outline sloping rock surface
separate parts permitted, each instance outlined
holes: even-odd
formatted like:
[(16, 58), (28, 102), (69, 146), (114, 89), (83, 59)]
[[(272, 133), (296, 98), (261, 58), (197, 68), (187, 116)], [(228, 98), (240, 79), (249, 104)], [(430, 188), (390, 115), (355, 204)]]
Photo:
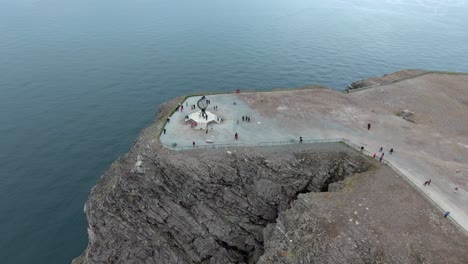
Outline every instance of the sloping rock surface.
[(328, 185), (341, 180), (350, 175), (370, 168), (369, 164), (363, 157), (339, 144), (327, 144), (313, 147), (273, 147), (261, 149), (234, 149), (230, 156), (225, 150), (175, 152), (154, 149), (150, 146), (141, 146), (137, 143), (130, 153), (113, 164), (93, 190), (85, 208), (88, 219), (89, 245), (84, 255), (74, 261), (78, 263), (255, 263), (264, 252), (263, 230), (268, 224), (275, 223), (278, 214), (288, 209), (299, 193), (316, 192), (328, 189)]

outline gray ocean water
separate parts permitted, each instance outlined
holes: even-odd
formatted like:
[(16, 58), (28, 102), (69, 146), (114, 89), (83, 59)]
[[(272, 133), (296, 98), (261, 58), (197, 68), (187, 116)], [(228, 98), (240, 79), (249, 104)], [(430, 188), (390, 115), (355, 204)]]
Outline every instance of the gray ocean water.
[(402, 1), (314, 0), (239, 0), (235, 1), (217, 0), (187, 1), (131, 0), (0, 0), (0, 263), (68, 263), (82, 252), (87, 244), (86, 223), (83, 206), (92, 187), (110, 164), (129, 149), (139, 132), (153, 120), (155, 111), (161, 103), (177, 96), (198, 91), (231, 91), (238, 88), (267, 89), (274, 87), (296, 87), (308, 84), (322, 84), (341, 90), (354, 80), (407, 68), (416, 68), (468, 72), (468, 5), (465, 1), (409, 0)]

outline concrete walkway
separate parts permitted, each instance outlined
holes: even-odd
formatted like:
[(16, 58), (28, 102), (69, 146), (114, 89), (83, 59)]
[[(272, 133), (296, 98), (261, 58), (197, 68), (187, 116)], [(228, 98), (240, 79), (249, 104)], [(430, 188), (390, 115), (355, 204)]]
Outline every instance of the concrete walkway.
[[(384, 86), (348, 94), (344, 94), (324, 89), (213, 95), (207, 96), (211, 101), (209, 110), (221, 117), (224, 121), (209, 128), (208, 132), (190, 128), (190, 124), (184, 122), (184, 116), (198, 110), (189, 110), (191, 104), (195, 104), (200, 97), (188, 98), (184, 105), (184, 111), (174, 113), (166, 127), (167, 133), (161, 135), (160, 142), (168, 147), (175, 143), (179, 146), (191, 146), (193, 141), (198, 145), (207, 145), (206, 140), (210, 140), (217, 144), (229, 144), (236, 143), (257, 144), (261, 142), (272, 142), (304, 139), (320, 139), (345, 138), (369, 151), (378, 153), (380, 147), (384, 148), (385, 157), (409, 179), (440, 206), (443, 210), (451, 212), (450, 216), (468, 231), (468, 121), (468, 76), (458, 76), (435, 74), (430, 74)], [(403, 119), (396, 114), (405, 108), (415, 112), (415, 123)], [(428, 179), (432, 179), (431, 185), (426, 187), (422, 184)], [(242, 121), (242, 116), (250, 116), (251, 122)], [(396, 149), (392, 156), (388, 152), (390, 148)], [(234, 138), (235, 132), (240, 136), (238, 142)], [(371, 129), (367, 130), (367, 123), (372, 123)], [(213, 106), (218, 106), (218, 111), (213, 110)]]

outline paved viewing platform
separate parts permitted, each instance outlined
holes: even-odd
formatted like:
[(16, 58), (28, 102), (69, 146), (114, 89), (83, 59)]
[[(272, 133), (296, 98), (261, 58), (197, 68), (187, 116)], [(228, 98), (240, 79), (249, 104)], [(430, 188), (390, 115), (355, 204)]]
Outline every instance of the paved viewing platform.
[[(220, 123), (214, 123), (201, 127), (185, 121), (185, 117), (198, 111), (198, 107), (192, 109), (201, 96), (190, 97), (181, 103), (184, 111), (175, 111), (165, 126), (166, 133), (161, 133), (160, 142), (169, 149), (179, 150), (202, 146), (210, 146), (222, 144), (259, 145), (270, 142), (298, 142), (301, 136), (305, 142), (317, 139), (346, 139), (372, 154), (376, 153), (377, 159), (383, 154), (378, 151), (383, 146), (384, 158), (404, 174), (404, 176), (438, 205), (442, 213), (449, 210), (450, 216), (464, 229), (468, 231), (468, 121), (468, 75), (428, 74), (417, 77), (347, 94), (321, 88), (265, 92), (257, 92), (205, 95), (211, 101), (206, 110), (220, 118)], [(426, 187), (422, 184), (430, 179), (432, 183)], [(411, 117), (403, 118), (406, 113), (410, 113)], [(389, 153), (390, 148), (394, 148), (394, 154)], [(234, 139), (237, 132), (238, 140)]]

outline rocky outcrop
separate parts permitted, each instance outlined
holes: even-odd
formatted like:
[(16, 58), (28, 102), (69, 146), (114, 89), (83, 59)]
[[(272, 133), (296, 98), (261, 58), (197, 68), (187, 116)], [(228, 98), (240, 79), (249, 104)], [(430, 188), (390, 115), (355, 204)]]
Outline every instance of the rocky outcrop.
[(89, 245), (84, 255), (74, 261), (78, 263), (255, 263), (264, 252), (263, 229), (269, 224), (274, 223), (279, 213), (288, 209), (299, 193), (327, 191), (329, 185), (357, 172), (370, 168), (369, 163), (356, 153), (339, 144), (329, 144), (313, 148), (269, 148), (254, 150), (233, 150), (229, 155), (224, 149), (205, 152), (190, 151), (183, 153), (176, 153), (137, 143), (130, 153), (113, 164), (93, 190), (85, 207), (88, 220)]
[(384, 85), (411, 78), (419, 76), (423, 74), (428, 73), (427, 71), (417, 70), (405, 70), (397, 72), (391, 74), (387, 74), (379, 77), (373, 77), (361, 80), (356, 81), (350, 84), (346, 89), (346, 91), (350, 91), (368, 87), (373, 87), (379, 85)]

